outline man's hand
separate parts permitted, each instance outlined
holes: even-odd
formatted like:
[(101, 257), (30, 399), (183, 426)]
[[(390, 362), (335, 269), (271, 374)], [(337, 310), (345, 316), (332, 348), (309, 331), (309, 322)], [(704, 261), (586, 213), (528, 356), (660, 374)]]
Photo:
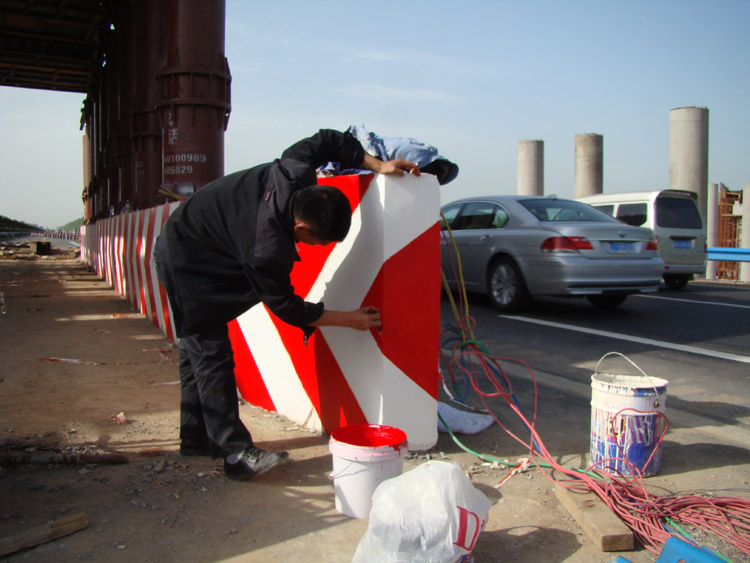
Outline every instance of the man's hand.
[(380, 174), (402, 176), (407, 172), (419, 177), (420, 173), (419, 167), (415, 163), (402, 159), (397, 159), (386, 161), (382, 161), (374, 157), (368, 153), (365, 153), (363, 164), (368, 169)]
[(314, 322), (310, 324), (313, 326), (338, 326), (351, 328), (364, 331), (373, 328), (380, 328), (382, 325), (380, 313), (378, 309), (374, 307), (363, 307), (349, 312), (341, 311), (337, 311), (325, 310), (321, 316)]

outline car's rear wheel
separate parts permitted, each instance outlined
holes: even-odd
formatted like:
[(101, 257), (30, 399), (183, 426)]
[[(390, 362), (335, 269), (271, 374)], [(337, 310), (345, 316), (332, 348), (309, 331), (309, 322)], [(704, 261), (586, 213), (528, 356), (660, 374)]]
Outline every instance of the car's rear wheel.
[(612, 309), (622, 304), (626, 299), (628, 295), (589, 295), (587, 298), (593, 306), (599, 309)]
[(505, 312), (517, 311), (529, 303), (530, 297), (523, 277), (518, 267), (513, 260), (507, 257), (500, 257), (493, 262), (488, 272), (488, 282), (489, 296), (493, 306), (499, 310)]
[(663, 279), (668, 288), (672, 290), (680, 290), (686, 287), (688, 283), (689, 279), (687, 275), (665, 275)]

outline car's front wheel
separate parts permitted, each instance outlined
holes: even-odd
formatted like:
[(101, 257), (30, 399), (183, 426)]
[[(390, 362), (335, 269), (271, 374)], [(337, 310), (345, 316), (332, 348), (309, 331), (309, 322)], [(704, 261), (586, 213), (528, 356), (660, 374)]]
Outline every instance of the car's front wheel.
[(599, 309), (612, 309), (622, 304), (626, 299), (628, 295), (589, 295), (587, 298), (593, 306)]
[(489, 296), (493, 306), (502, 312), (512, 312), (517, 311), (529, 303), (530, 297), (523, 277), (518, 267), (512, 259), (505, 257), (500, 257), (493, 262), (489, 270), (488, 279)]

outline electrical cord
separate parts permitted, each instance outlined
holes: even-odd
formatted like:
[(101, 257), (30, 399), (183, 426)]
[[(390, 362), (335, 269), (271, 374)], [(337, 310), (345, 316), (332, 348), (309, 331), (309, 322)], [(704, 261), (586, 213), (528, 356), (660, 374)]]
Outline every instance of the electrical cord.
[[(443, 333), (450, 335), (441, 346), (441, 357), (451, 380), (453, 392), (449, 390), (442, 368), (440, 373), (444, 389), (452, 401), (478, 411), (465, 403), (470, 390), (477, 394), (485, 412), (512, 438), (521, 444), (528, 453), (528, 465), (538, 468), (545, 478), (569, 489), (594, 493), (632, 530), (636, 539), (648, 550), (658, 555), (667, 540), (674, 535), (699, 547), (698, 543), (679, 524), (691, 526), (722, 538), (744, 553), (750, 556), (750, 500), (734, 497), (709, 497), (697, 495), (674, 495), (658, 496), (647, 491), (641, 469), (633, 465), (618, 445), (618, 458), (600, 460), (584, 470), (563, 466), (550, 454), (536, 428), (538, 405), (538, 388), (533, 370), (522, 360), (491, 355), (476, 339), (474, 333), (475, 321), (470, 315), (459, 253), (448, 223), (443, 215), (443, 237), (453, 250), (450, 261), (454, 279), (458, 280), (457, 304), (443, 271), (442, 280), (455, 320), (455, 326), (445, 326)], [(512, 383), (502, 366), (502, 362), (519, 364), (526, 368), (533, 384), (533, 412), (531, 420), (527, 420), (513, 391)], [(508, 407), (522, 422), (529, 434), (529, 440), (519, 437), (503, 424), (487, 403), (487, 399), (502, 399)], [(460, 448), (482, 460), (514, 468), (500, 484), (512, 476), (522, 465), (474, 451), (462, 444), (439, 416), (453, 440)], [(665, 414), (659, 411), (639, 411), (628, 408), (615, 413), (612, 424), (626, 412), (658, 416), (664, 425), (656, 441), (656, 447), (644, 466), (648, 466), (659, 449), (669, 426)], [(610, 468), (609, 472), (602, 469), (614, 461), (624, 464), (633, 476), (627, 478)], [(482, 391), (480, 382), (488, 383), (492, 391)], [(457, 374), (463, 375), (464, 389), (460, 389)], [(553, 473), (561, 474), (563, 478), (554, 478)], [(717, 553), (718, 558), (729, 560)]]

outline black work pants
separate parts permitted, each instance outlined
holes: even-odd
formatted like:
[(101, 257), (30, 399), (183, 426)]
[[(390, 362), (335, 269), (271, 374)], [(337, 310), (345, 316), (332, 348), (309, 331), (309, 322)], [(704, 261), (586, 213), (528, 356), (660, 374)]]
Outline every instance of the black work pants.
[(251, 435), (240, 419), (236, 383), (234, 373), (234, 359), (226, 324), (201, 334), (182, 337), (179, 342), (179, 368), (181, 387), (180, 438), (183, 446), (200, 449), (208, 448), (213, 458), (224, 457), (253, 445)]
[[(181, 337), (178, 344), (179, 352), (179, 371), (181, 386), (180, 419), (180, 437), (182, 446), (199, 450), (208, 450), (213, 458), (224, 457), (253, 445), (252, 437), (240, 419), (234, 367), (233, 353), (226, 324), (205, 327), (199, 333)], [(166, 291), (175, 315), (179, 315), (181, 311), (174, 292), (175, 284), (167, 246), (162, 236), (155, 243), (154, 258), (159, 278)]]

